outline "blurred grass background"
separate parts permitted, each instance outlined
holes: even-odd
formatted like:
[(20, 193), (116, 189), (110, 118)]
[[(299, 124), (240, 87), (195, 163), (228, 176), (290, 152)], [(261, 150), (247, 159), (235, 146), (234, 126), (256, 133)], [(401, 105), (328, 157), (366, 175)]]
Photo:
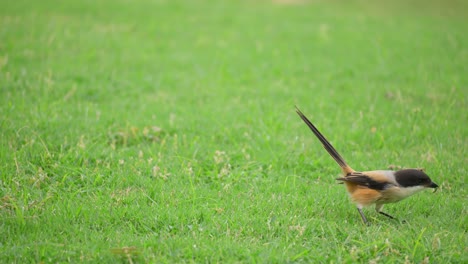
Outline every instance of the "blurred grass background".
[[(467, 83), (467, 3), (463, 1), (334, 1), (279, 0), (273, 1), (124, 1), (19, 1), (0, 1), (0, 198), (2, 262), (166, 262), (467, 262), (466, 189)], [(408, 222), (404, 224), (379, 217), (371, 210), (365, 211), (374, 225), (365, 228), (342, 188), (333, 181), (339, 170), (294, 112), (294, 104), (309, 116), (355, 169), (365, 170), (389, 167), (424, 167), (441, 189), (437, 194), (421, 193), (385, 210)]]

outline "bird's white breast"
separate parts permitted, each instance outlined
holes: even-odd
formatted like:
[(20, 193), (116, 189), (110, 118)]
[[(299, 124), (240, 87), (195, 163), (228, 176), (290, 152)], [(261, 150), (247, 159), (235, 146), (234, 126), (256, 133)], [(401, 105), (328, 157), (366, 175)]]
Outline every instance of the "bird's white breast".
[(397, 202), (410, 196), (426, 188), (422, 186), (402, 187), (394, 186), (383, 191), (383, 196), (380, 200), (385, 203), (388, 203)]

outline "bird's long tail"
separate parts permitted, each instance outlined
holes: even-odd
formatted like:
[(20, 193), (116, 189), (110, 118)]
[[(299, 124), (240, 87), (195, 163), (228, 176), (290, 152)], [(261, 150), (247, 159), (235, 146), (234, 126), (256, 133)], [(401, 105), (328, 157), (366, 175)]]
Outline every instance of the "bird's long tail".
[(347, 175), (355, 171), (350, 167), (336, 150), (330, 143), (320, 132), (309, 120), (296, 106), (296, 111), (297, 113), (301, 118), (309, 127), (316, 136), (321, 142), (323, 146), (339, 165), (341, 167), (344, 174)]

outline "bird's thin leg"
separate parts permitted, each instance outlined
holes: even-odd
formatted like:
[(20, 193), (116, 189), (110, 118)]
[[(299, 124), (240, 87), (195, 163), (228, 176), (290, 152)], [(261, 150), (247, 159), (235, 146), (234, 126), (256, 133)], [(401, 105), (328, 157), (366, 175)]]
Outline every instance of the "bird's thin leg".
[(392, 219), (396, 219), (396, 218), (384, 212), (379, 211), (379, 213), (383, 215)]
[(386, 213), (381, 211), (381, 210), (383, 206), (383, 204), (376, 204), (375, 210), (379, 213), (385, 216), (390, 218), (391, 219), (396, 219), (396, 218)]
[(361, 217), (363, 222), (365, 223), (363, 224), (369, 225), (369, 223), (362, 211), (362, 209), (359, 205), (357, 208), (357, 209)]

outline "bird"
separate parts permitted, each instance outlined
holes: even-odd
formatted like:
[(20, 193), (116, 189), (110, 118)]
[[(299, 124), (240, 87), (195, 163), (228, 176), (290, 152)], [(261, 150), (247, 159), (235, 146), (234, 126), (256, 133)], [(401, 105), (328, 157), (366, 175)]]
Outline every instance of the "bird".
[(344, 184), (350, 197), (351, 201), (355, 203), (358, 211), (364, 224), (369, 225), (368, 221), (362, 210), (365, 207), (370, 206), (375, 204), (375, 210), (380, 214), (392, 219), (396, 219), (395, 217), (382, 211), (384, 204), (398, 202), (422, 190), (429, 188), (433, 188), (435, 192), (439, 186), (431, 180), (431, 179), (424, 171), (424, 169), (403, 169), (394, 171), (390, 170), (356, 171), (349, 166), (343, 158), (323, 135), (301, 111), (296, 106), (296, 112), (320, 141), (325, 149), (341, 168), (344, 177), (335, 178)]

